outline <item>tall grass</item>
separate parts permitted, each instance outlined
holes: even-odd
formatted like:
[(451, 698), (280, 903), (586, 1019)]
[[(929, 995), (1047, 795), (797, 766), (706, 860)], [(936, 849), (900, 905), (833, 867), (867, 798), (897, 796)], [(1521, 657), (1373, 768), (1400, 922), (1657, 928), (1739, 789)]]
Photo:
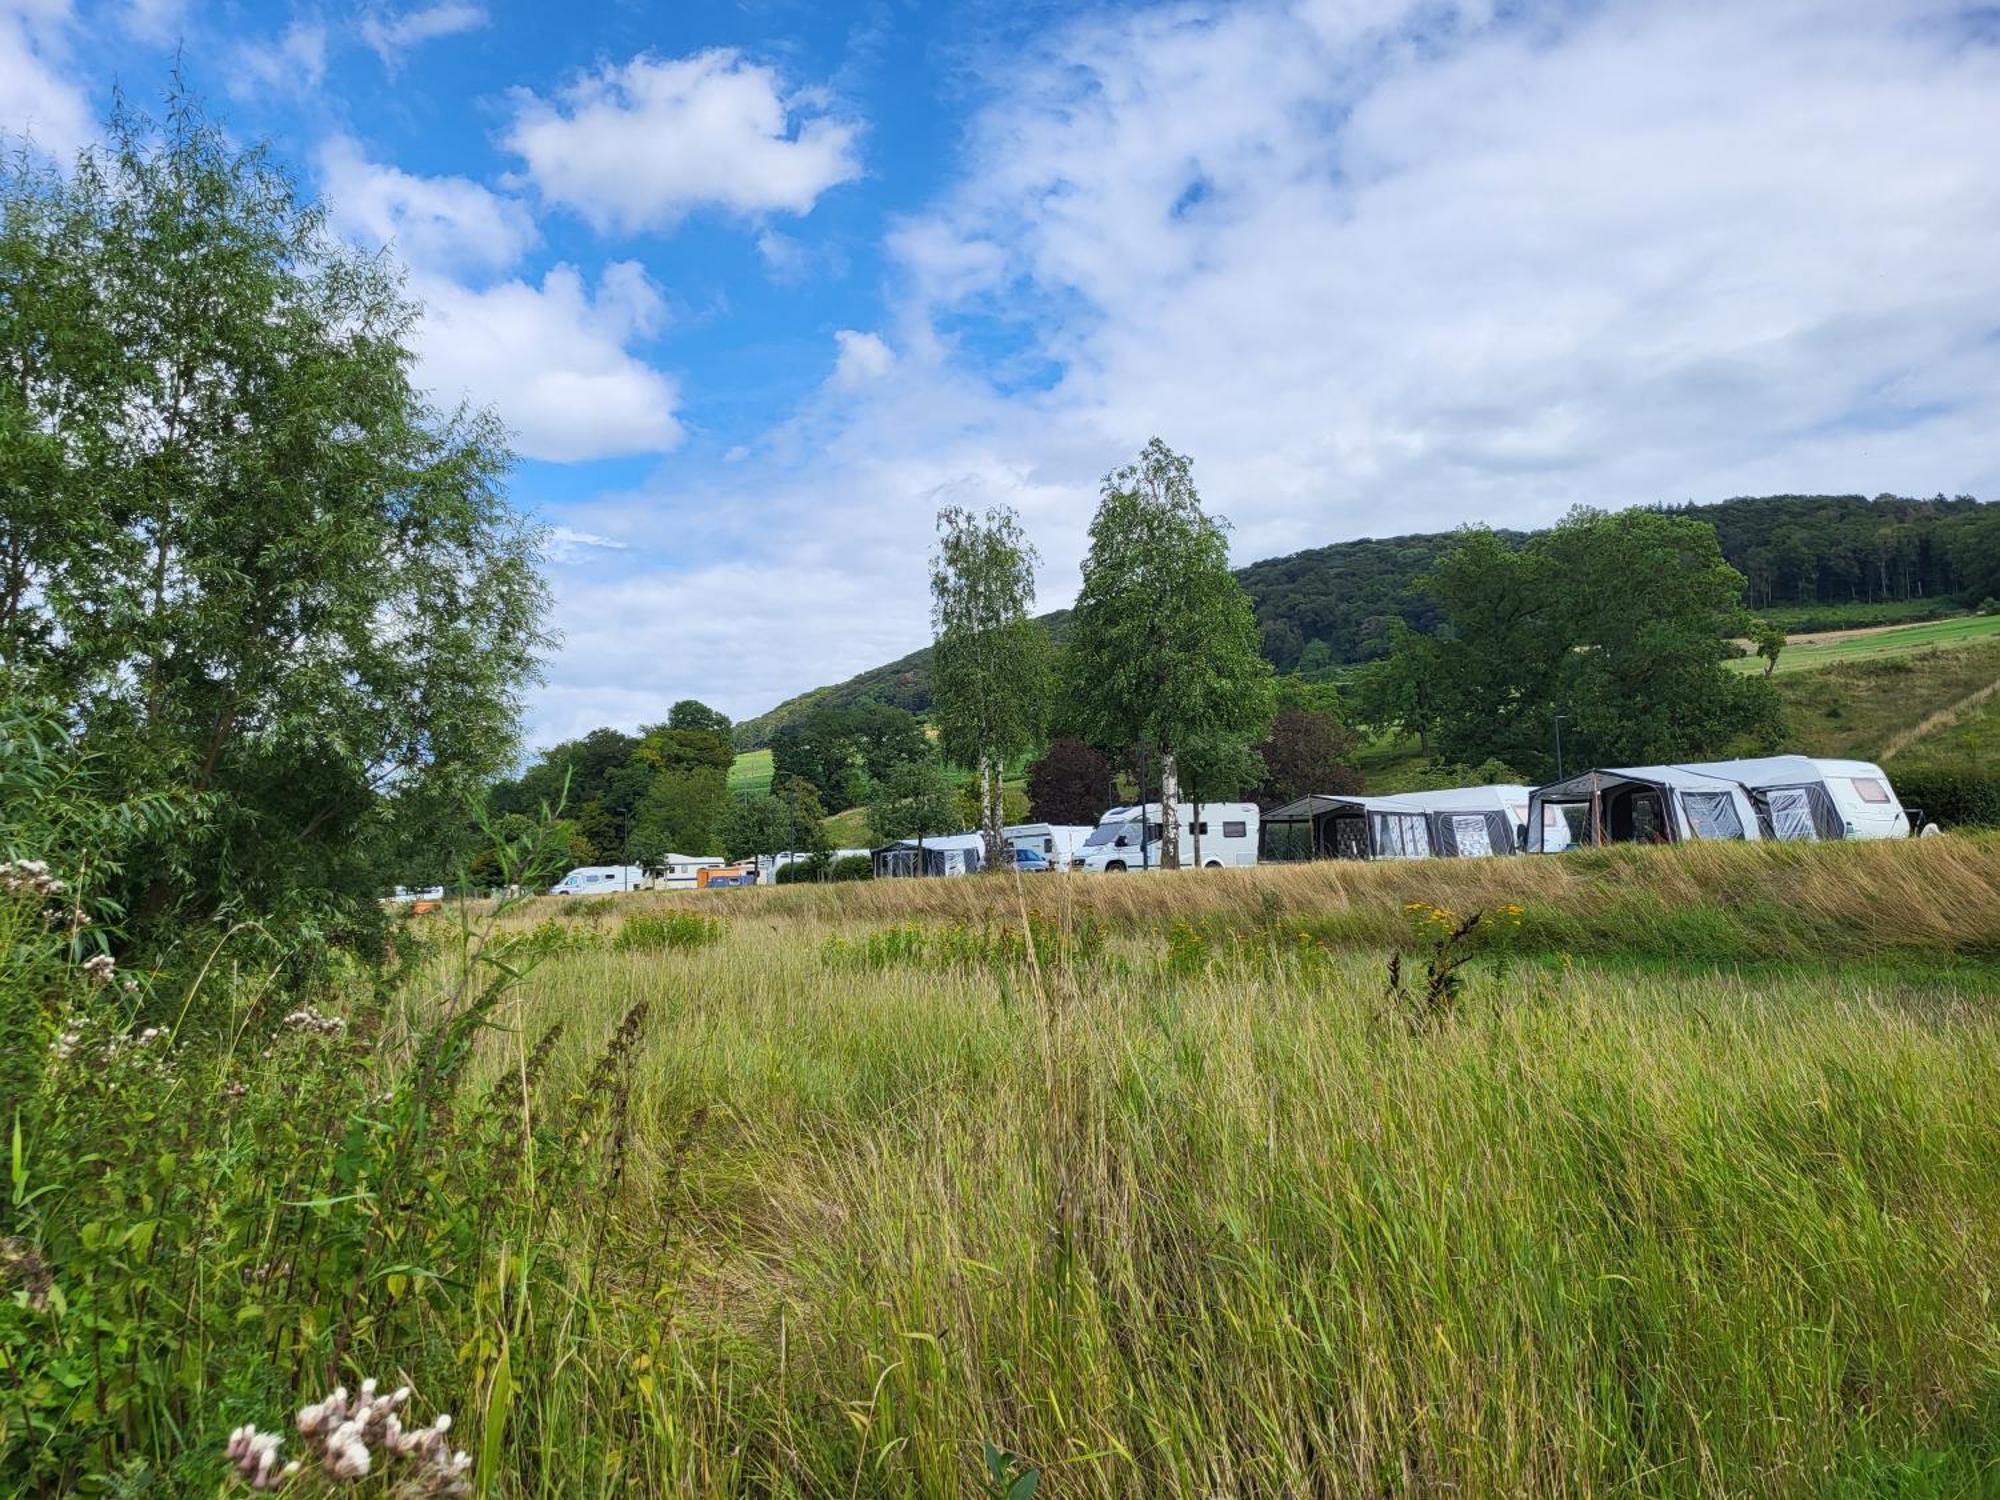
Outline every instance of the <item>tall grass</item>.
[[(220, 1434), (238, 1420), (277, 1424), (336, 1380), (412, 1378), (429, 1406), (458, 1412), (487, 1493), (519, 1496), (968, 1496), (1039, 1474), (1039, 1494), (1082, 1497), (1976, 1493), (2000, 1476), (1999, 840), (1778, 850), (1700, 848), (1584, 857), (1083, 880), (1009, 877), (633, 899), (580, 921), (550, 906), (500, 915), (492, 1003), (454, 1082), (439, 1149), (409, 1157), (369, 1144), (438, 1050), (437, 1000), (466, 972), (465, 931), (303, 1071), (283, 1048), (222, 1073), (174, 1042), (177, 1085), (234, 1076), (240, 1101), (169, 1110), (186, 1165), (165, 1174), (190, 1217), (161, 1223), (142, 1277), (157, 1417), (93, 1413), (87, 1473), (130, 1463), (212, 1489)], [(0, 1373), (0, 1474), (50, 1473), (65, 1444), (84, 1446)], [(36, 1372), (42, 1311), (0, 1306), (0, 1356)], [(58, 1249), (80, 1233), (62, 1193), (21, 1221)], [(171, 1353), (179, 1298), (208, 1309), (198, 1359)], [(1456, 983), (1412, 1025), (1409, 996), (1444, 962)], [(49, 1255), (91, 1268), (100, 1308), (118, 1264), (110, 1250)], [(254, 1272), (268, 1263), (269, 1222), (304, 1290)], [(9, 1403), (28, 1411), (44, 1467), (31, 1471)]]

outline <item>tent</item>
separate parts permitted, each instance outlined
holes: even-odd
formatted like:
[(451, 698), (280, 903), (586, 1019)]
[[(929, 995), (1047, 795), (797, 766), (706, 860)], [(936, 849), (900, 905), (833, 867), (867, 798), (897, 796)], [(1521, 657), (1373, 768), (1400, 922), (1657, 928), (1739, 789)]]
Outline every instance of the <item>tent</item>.
[(975, 872), (984, 866), (984, 835), (974, 832), (902, 840), (873, 850), (874, 873), (877, 878), (962, 875)]
[(1311, 794), (1263, 815), (1262, 862), (1285, 862), (1325, 858), (1363, 859), (1485, 855), (1517, 852), (1517, 826), (1525, 814), (1531, 790), (1523, 786), (1484, 786), (1378, 796)]
[(1886, 774), (1875, 763), (1788, 755), (1688, 764), (1683, 769), (1730, 778), (1746, 790), (1755, 808), (1761, 838), (1781, 841), (1828, 840), (1908, 836), (1912, 825)]
[(1532, 791), (1528, 806), (1528, 852), (1553, 852), (1568, 847), (1616, 842), (1669, 843), (1692, 839), (1758, 839), (1761, 833), (1757, 813), (1747, 788), (1730, 776), (1688, 766), (1662, 765), (1595, 769)]

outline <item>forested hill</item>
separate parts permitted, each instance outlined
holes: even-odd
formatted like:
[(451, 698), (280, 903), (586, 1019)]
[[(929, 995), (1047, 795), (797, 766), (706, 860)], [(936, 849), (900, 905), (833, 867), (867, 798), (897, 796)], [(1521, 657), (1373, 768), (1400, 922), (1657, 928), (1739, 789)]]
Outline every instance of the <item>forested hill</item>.
[[(1745, 603), (1755, 609), (1931, 600), (1972, 604), (2000, 591), (2000, 503), (1943, 498), (1783, 495), (1664, 507), (1714, 524), (1724, 554), (1746, 577)], [(1454, 539), (1454, 532), (1347, 541), (1254, 563), (1236, 571), (1256, 606), (1265, 654), (1281, 671), (1312, 670), (1365, 661), (1385, 650), (1395, 618), (1426, 632), (1436, 623), (1436, 607), (1413, 586)], [(928, 647), (838, 684), (795, 697), (736, 728), (739, 747), (761, 746), (779, 726), (815, 708), (875, 700), (922, 712), (930, 706)], [(1044, 616), (1060, 640), (1067, 612)]]

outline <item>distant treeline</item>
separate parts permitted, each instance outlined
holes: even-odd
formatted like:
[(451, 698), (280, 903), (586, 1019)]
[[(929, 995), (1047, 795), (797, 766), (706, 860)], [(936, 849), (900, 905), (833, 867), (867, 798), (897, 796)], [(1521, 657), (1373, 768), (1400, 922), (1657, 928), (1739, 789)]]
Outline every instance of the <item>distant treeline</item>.
[[(1782, 495), (1660, 508), (1712, 523), (1724, 556), (1745, 578), (1744, 603), (1755, 610), (1925, 601), (1971, 607), (2000, 594), (2000, 505), (1973, 499)], [(1311, 673), (1375, 659), (1388, 652), (1397, 620), (1427, 634), (1439, 623), (1439, 606), (1415, 586), (1457, 538), (1455, 532), (1348, 541), (1250, 564), (1236, 573), (1256, 606), (1264, 655), (1281, 671)], [(745, 748), (764, 745), (779, 727), (816, 709), (879, 701), (921, 713), (931, 706), (928, 647), (833, 686), (816, 689), (736, 727), (736, 743)], [(1057, 641), (1063, 639), (1066, 611), (1045, 616)], [(1517, 544), (1527, 534), (1502, 531), (1501, 537)]]

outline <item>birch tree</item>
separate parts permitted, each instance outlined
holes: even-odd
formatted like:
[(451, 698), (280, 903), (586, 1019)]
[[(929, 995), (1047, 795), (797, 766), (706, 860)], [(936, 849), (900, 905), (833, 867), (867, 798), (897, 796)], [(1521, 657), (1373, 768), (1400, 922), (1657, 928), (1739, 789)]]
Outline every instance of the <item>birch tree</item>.
[(1049, 649), (1045, 627), (1029, 616), (1034, 600), (1033, 566), (1038, 559), (1011, 508), (991, 507), (982, 517), (960, 507), (947, 507), (938, 513), (939, 544), (932, 560), (934, 713), (942, 753), (954, 763), (975, 770), (988, 869), (1011, 868), (1004, 830), (1002, 783), (1007, 760), (1034, 749), (1043, 733), (1050, 688)]
[(1199, 739), (1253, 738), (1271, 718), (1271, 669), (1258, 652), (1258, 630), (1251, 601), (1228, 568), (1227, 522), (1204, 513), (1188, 461), (1154, 437), (1136, 462), (1107, 474), (1092, 525), (1081, 590), (1066, 639), (1066, 688), (1072, 712), (1089, 738), (1103, 746), (1148, 745), (1159, 756), (1163, 869), (1180, 865), (1179, 752)]

